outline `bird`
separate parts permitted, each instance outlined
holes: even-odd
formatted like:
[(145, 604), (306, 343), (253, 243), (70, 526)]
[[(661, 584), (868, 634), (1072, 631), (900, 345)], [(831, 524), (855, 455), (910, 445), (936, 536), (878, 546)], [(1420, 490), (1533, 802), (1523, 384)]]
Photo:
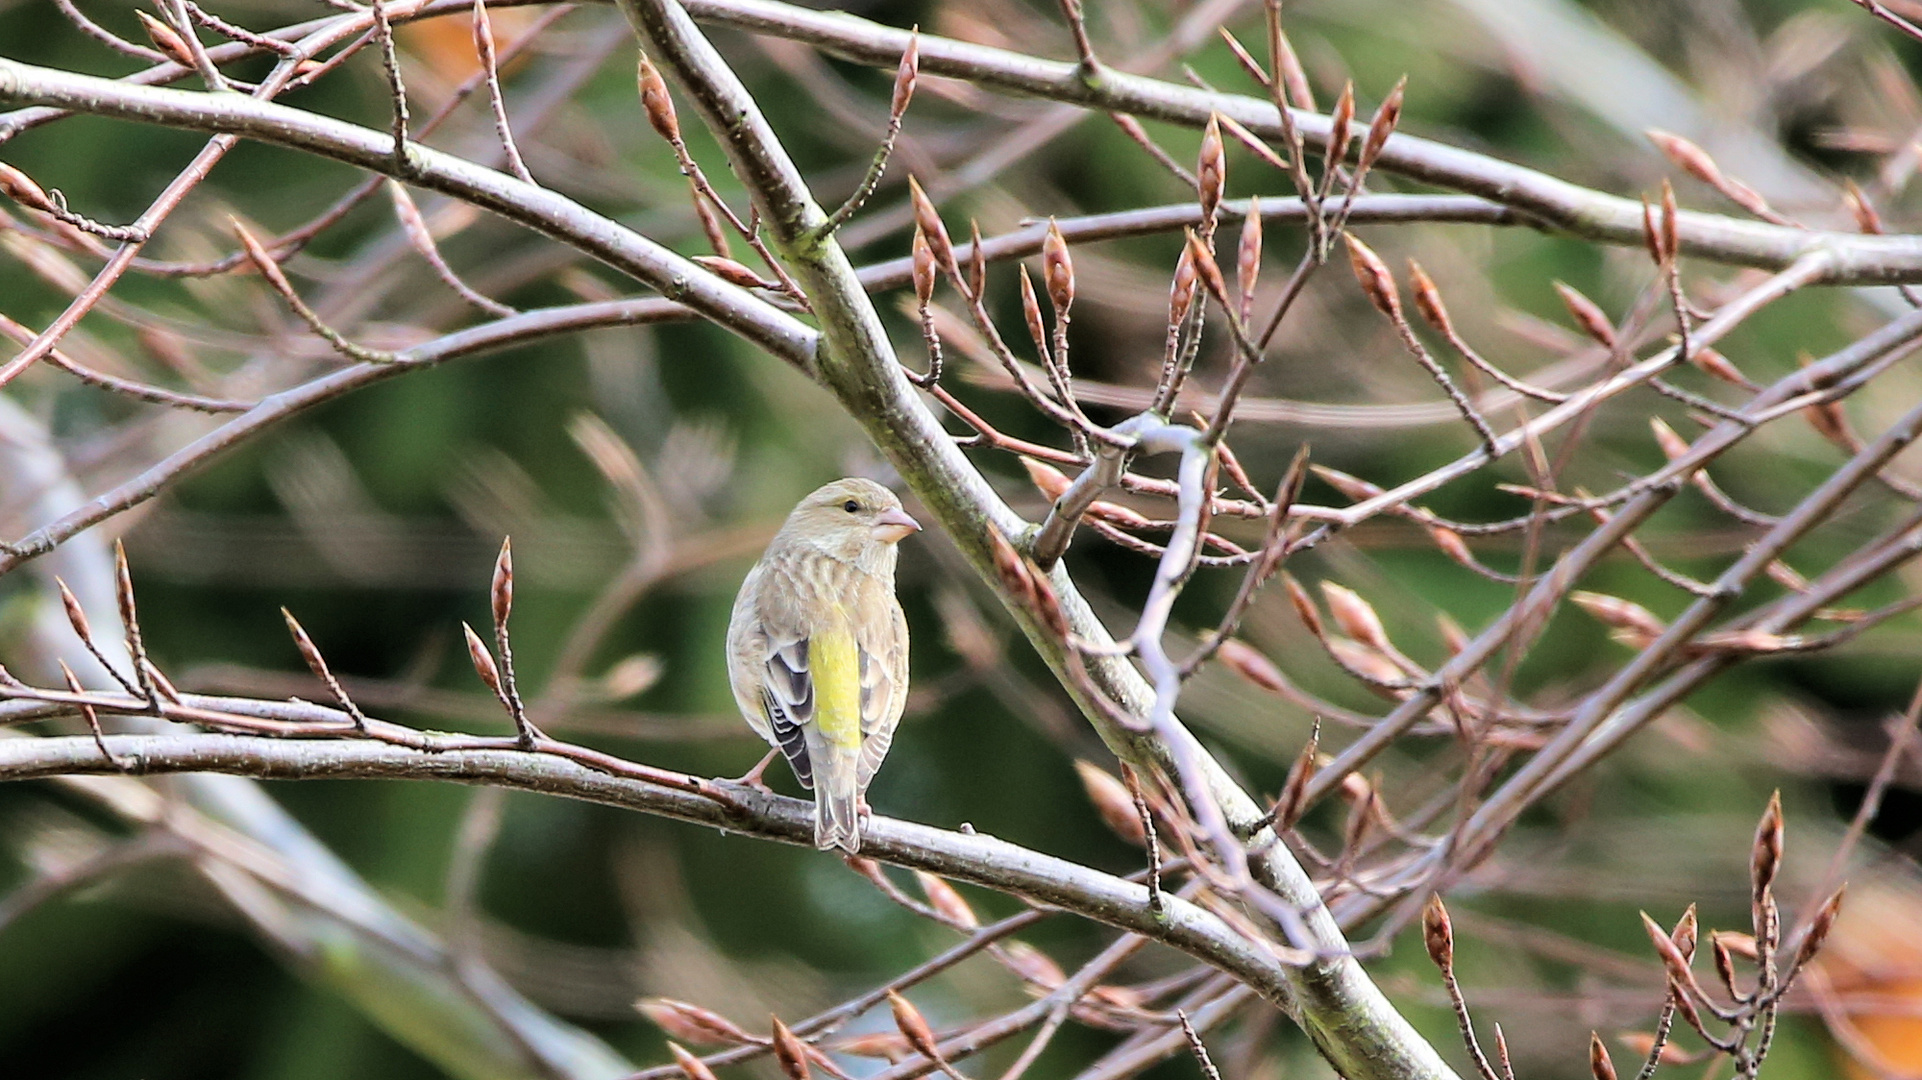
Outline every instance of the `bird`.
[(894, 589), (898, 542), (921, 528), (889, 489), (866, 478), (842, 478), (818, 488), (800, 501), (744, 580), (733, 606), (726, 640), (731, 690), (747, 723), (773, 748), (741, 781), (761, 787), (761, 774), (777, 754), (784, 756), (799, 783), (813, 792), (815, 847), (859, 852), (866, 790), (887, 753), (905, 706), (909, 677), (908, 625)]

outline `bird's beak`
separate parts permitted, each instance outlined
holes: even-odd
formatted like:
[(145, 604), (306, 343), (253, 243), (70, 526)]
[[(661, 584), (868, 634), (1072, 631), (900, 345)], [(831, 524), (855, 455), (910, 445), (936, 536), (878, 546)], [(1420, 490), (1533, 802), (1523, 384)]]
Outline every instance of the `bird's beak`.
[(917, 521), (901, 509), (892, 509), (883, 512), (875, 520), (871, 528), (873, 535), (884, 543), (898, 542), (909, 534), (920, 531), (921, 527)]

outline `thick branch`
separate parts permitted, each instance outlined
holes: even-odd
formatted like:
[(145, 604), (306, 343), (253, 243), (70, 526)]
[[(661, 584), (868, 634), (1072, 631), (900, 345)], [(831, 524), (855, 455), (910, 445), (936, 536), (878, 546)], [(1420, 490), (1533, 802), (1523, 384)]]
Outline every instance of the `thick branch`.
[[(814, 810), (807, 802), (743, 787), (731, 791), (743, 810), (732, 814), (711, 799), (685, 791), (615, 776), (550, 755), (511, 750), (419, 749), (360, 739), (294, 739), (197, 733), (106, 737), (108, 750), (131, 774), (218, 773), (266, 779), (400, 779), (448, 781), (513, 788), (630, 809), (762, 839), (812, 847)], [(1097, 921), (1160, 941), (1226, 971), (1284, 1009), (1296, 1011), (1285, 970), (1269, 951), (1199, 906), (1163, 893), (1158, 911), (1150, 902), (1148, 887), (984, 835), (957, 832), (876, 816), (863, 827), (863, 855), (1053, 905)], [(104, 759), (90, 736), (0, 740), (0, 781), (123, 772)]]
[[(1066, 685), (1076, 685), (1063, 644), (1026, 604), (1008, 595), (994, 566), (996, 535), (1024, 547), (1034, 530), (1001, 500), (918, 398), (902, 372), (878, 316), (844, 251), (822, 227), (827, 219), (752, 98), (680, 5), (672, 0), (621, 0), (622, 7), (657, 59), (673, 72), (730, 157), (730, 163), (759, 203), (778, 251), (806, 291), (821, 322), (822, 350), (816, 368), (819, 378), (859, 422), (987, 582), (996, 585), (1027, 636)], [(1317, 961), (1285, 972), (1293, 993), (1295, 1018), (1336, 1068), (1353, 1078), (1453, 1078), (1453, 1073), (1423, 1038), (1399, 1015), (1361, 969), (1309, 877), (1280, 843), (1264, 843), (1252, 869), (1260, 882), (1301, 913)], [(1084, 699), (1077, 704), (1123, 760), (1176, 772), (1175, 761), (1186, 759), (1202, 772), (1230, 827), (1242, 834), (1257, 833), (1265, 812), (1176, 720), (1164, 727), (1182, 746), (1113, 724), (1100, 704)], [(1086, 666), (1103, 693), (1137, 716), (1147, 716), (1154, 693), (1133, 666), (1117, 656), (1094, 656)], [(1113, 640), (1059, 564), (1049, 577), (1073, 634), (1102, 646)]]

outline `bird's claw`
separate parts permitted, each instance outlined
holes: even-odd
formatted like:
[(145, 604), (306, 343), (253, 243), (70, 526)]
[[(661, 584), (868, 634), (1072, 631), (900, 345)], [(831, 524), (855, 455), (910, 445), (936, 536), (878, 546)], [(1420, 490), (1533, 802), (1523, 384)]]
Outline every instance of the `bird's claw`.
[(733, 783), (748, 787), (766, 794), (772, 794), (772, 788), (763, 780), (763, 774), (779, 754), (778, 749), (767, 752), (757, 765), (740, 777), (735, 779)]

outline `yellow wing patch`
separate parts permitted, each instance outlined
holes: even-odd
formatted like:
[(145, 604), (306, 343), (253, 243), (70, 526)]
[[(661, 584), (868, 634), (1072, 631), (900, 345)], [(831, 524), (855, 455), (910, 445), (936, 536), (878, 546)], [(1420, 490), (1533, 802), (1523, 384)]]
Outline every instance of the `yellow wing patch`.
[(809, 667), (813, 684), (815, 703), (814, 719), (818, 732), (834, 746), (851, 749), (859, 748), (862, 740), (861, 688), (859, 651), (849, 620), (836, 618), (814, 632), (809, 638)]

